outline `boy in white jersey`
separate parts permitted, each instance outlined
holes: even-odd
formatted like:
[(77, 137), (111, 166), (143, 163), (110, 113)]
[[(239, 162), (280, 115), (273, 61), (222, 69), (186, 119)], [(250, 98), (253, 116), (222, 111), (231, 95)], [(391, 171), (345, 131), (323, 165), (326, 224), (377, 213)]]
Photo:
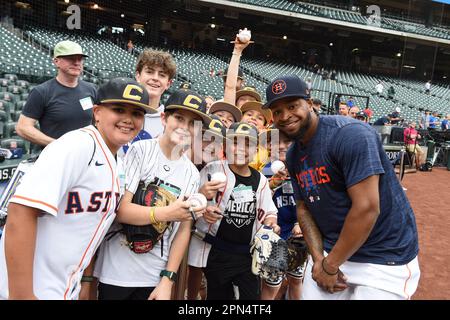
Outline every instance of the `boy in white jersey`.
[[(161, 241), (157, 242), (149, 252), (137, 254), (124, 244), (126, 236), (121, 233), (111, 237), (102, 244), (93, 275), (99, 278), (99, 299), (132, 299), (136, 300), (149, 299), (170, 299), (176, 274), (189, 243), (192, 218), (189, 212), (190, 203), (183, 198), (197, 192), (199, 187), (199, 172), (185, 154), (186, 148), (190, 146), (195, 121), (211, 121), (206, 114), (206, 103), (202, 97), (189, 90), (178, 90), (169, 97), (162, 118), (165, 129), (163, 135), (156, 139), (137, 141), (130, 147), (125, 158), (126, 178), (126, 191), (117, 216), (117, 222), (135, 225), (147, 225), (154, 221), (173, 221), (164, 233)], [(177, 200), (164, 207), (146, 207), (131, 202), (140, 182), (153, 184), (170, 192)], [(120, 230), (122, 225), (116, 224), (112, 230)], [(199, 207), (192, 210), (199, 213), (205, 208)]]
[(67, 133), (46, 147), (32, 168), (28, 171), (10, 202), (5, 232), (0, 245), (0, 299), (77, 299), (81, 288), (80, 282), (84, 271), (115, 217), (117, 208), (124, 191), (122, 165), (116, 161), (117, 150), (128, 141), (134, 138), (143, 126), (145, 112), (157, 112), (149, 106), (149, 97), (147, 91), (134, 80), (121, 78), (111, 80), (99, 89), (96, 104), (93, 108), (93, 125)]

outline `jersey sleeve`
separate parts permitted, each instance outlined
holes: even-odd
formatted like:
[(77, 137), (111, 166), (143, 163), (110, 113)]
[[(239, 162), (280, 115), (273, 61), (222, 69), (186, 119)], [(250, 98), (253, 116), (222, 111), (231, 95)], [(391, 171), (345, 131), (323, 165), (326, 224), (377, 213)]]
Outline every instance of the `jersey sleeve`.
[(23, 108), (22, 113), (24, 116), (37, 120), (39, 120), (42, 116), (45, 110), (45, 100), (43, 94), (40, 89), (36, 87), (32, 90), (31, 91)]
[(262, 188), (260, 192), (260, 200), (259, 198), (260, 204), (260, 208), (265, 211), (265, 218), (270, 217), (277, 217), (277, 213), (278, 211), (273, 201), (272, 196), (272, 195), (267, 178), (263, 175), (261, 173), (261, 177), (262, 181), (261, 182)]
[(152, 164), (145, 164), (144, 159), (145, 150), (143, 143), (136, 142), (132, 144), (127, 152), (125, 157), (124, 162), (126, 181), (126, 190), (127, 190), (134, 194), (137, 189), (139, 183), (141, 179), (141, 173), (144, 167)]
[(79, 179), (86, 170), (94, 150), (95, 142), (89, 134), (78, 131), (70, 133), (51, 143), (42, 151), (37, 161), (23, 177), (21, 183), (18, 187), (15, 194), (9, 201), (42, 210), (56, 216), (61, 203), (67, 192), (77, 185)]
[(381, 144), (377, 134), (372, 128), (359, 124), (350, 124), (339, 130), (332, 145), (332, 152), (331, 156), (334, 161), (342, 172), (345, 179), (346, 188), (349, 188), (367, 178), (373, 175), (383, 174), (384, 172), (380, 155)]

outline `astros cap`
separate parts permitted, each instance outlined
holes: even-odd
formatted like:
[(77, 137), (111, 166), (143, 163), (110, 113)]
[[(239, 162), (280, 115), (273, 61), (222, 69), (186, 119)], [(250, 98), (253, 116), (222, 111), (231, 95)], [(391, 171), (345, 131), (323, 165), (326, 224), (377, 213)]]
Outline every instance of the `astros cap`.
[(67, 40), (59, 42), (55, 45), (54, 50), (53, 58), (58, 58), (56, 57), (75, 55), (81, 55), (85, 57), (88, 57), (88, 55), (84, 54), (81, 47), (78, 43), (71, 41)]
[(190, 111), (200, 116), (203, 123), (208, 123), (212, 120), (206, 113), (206, 102), (204, 98), (200, 95), (193, 91), (185, 89), (178, 89), (171, 94), (166, 102), (165, 106), (164, 111), (171, 110), (176, 110), (180, 109)]
[(267, 86), (266, 91), (266, 97), (267, 103), (263, 107), (263, 109), (270, 108), (272, 104), (281, 99), (290, 97), (294, 98), (295, 97), (309, 100), (310, 96), (307, 92), (307, 86), (305, 82), (295, 75), (289, 76), (283, 76), (275, 79)]
[(115, 78), (110, 80), (105, 84), (100, 87), (97, 93), (97, 99), (96, 104), (100, 105), (103, 104), (121, 104), (132, 105), (144, 109), (146, 113), (155, 113), (158, 111), (149, 106), (150, 99), (147, 90), (140, 84), (134, 80), (129, 78)]

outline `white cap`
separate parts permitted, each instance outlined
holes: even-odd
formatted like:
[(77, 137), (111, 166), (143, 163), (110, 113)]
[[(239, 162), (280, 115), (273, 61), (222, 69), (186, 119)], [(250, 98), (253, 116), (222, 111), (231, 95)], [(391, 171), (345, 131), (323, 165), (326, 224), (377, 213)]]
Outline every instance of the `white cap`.
[(399, 113), (401, 112), (401, 109), (398, 107), (397, 108), (396, 106), (395, 111)]

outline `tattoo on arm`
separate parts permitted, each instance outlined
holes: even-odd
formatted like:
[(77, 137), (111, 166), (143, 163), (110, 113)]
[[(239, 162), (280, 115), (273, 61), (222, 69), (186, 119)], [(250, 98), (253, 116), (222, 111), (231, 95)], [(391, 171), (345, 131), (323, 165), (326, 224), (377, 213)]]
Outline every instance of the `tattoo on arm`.
[(313, 258), (313, 260), (316, 260), (316, 257), (323, 256), (323, 243), (322, 236), (311, 214), (302, 201), (297, 201), (297, 218), (299, 222), (301, 229), (305, 239), (308, 246), (309, 251)]

